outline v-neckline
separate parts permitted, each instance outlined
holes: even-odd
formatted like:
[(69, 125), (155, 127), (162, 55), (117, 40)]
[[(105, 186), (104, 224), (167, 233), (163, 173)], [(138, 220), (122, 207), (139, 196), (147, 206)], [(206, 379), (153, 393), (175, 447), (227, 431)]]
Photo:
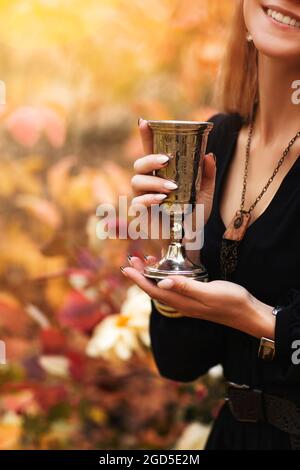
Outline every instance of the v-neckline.
[[(236, 134), (231, 144), (230, 149), (227, 154), (227, 158), (222, 169), (219, 181), (217, 194), (216, 195), (216, 204), (217, 216), (221, 226), (222, 226), (224, 232), (226, 231), (227, 227), (224, 222), (221, 214), (220, 205), (225, 178), (228, 173), (229, 167), (233, 157), (236, 150), (238, 138), (243, 125), (242, 121), (241, 124), (237, 130)], [(300, 154), (284, 177), (279, 187), (270, 202), (266, 208), (248, 227), (246, 231), (245, 238), (247, 234), (253, 230), (253, 227), (267, 216), (272, 207), (276, 202), (286, 183), (288, 179), (293, 172), (295, 168), (300, 161)], [(235, 215), (233, 213), (232, 217)]]

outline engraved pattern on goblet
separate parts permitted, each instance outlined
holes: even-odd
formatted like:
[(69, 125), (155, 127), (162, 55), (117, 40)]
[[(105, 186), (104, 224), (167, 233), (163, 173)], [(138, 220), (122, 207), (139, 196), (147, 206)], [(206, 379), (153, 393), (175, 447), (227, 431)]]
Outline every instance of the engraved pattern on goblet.
[(166, 255), (155, 265), (145, 267), (145, 276), (156, 280), (163, 279), (169, 275), (176, 274), (183, 275), (204, 281), (208, 279), (204, 266), (196, 266), (188, 259), (182, 242), (183, 230), (181, 230), (181, 236), (178, 236), (186, 209), (192, 210), (196, 202), (196, 190), (202, 179), (202, 164), (207, 144), (208, 135), (213, 126), (213, 123), (207, 123), (176, 121), (147, 121), (153, 132), (154, 153), (167, 155), (171, 158), (169, 164), (156, 172), (157, 176), (173, 181), (178, 185), (178, 189), (171, 192), (161, 205), (163, 209), (170, 215), (171, 240)]

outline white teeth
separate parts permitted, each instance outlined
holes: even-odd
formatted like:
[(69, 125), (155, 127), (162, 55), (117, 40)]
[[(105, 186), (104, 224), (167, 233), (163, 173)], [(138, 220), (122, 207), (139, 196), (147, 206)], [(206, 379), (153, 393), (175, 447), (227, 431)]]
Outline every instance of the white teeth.
[(300, 21), (298, 21), (294, 18), (289, 17), (291, 16), (284, 15), (281, 13), (271, 9), (268, 9), (267, 11), (267, 15), (271, 17), (278, 22), (283, 24), (292, 26), (293, 27), (300, 28)]

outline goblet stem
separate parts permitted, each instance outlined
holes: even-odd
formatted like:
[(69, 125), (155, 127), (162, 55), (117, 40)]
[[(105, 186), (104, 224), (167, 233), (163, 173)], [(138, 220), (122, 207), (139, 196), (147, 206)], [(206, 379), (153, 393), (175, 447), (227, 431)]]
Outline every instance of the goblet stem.
[(157, 176), (176, 182), (178, 189), (171, 192), (164, 201), (165, 212), (170, 214), (170, 243), (165, 255), (160, 261), (153, 266), (146, 266), (144, 272), (146, 277), (157, 281), (175, 274), (206, 281), (207, 275), (205, 268), (194, 264), (188, 259), (183, 242), (184, 234), (183, 219), (187, 209), (195, 204), (196, 198), (196, 188), (200, 185), (202, 176), (202, 166), (207, 144), (208, 135), (213, 126), (213, 123), (203, 122), (177, 121), (149, 121), (148, 124), (153, 132), (153, 139), (154, 153), (161, 153), (170, 156), (169, 164), (157, 172)]

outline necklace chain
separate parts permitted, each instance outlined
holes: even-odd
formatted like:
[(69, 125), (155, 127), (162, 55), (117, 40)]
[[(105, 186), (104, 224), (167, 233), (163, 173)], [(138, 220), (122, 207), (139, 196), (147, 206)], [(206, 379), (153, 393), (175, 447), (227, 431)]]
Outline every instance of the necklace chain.
[(233, 273), (236, 268), (238, 260), (238, 247), (241, 240), (243, 239), (251, 218), (251, 213), (267, 191), (280, 169), (295, 142), (300, 136), (300, 130), (290, 142), (284, 151), (272, 175), (254, 202), (250, 207), (248, 211), (244, 210), (247, 187), (248, 173), (250, 157), (250, 153), (252, 138), (254, 130), (254, 120), (252, 118), (249, 129), (249, 133), (246, 150), (245, 168), (244, 173), (243, 188), (241, 200), (241, 209), (236, 213), (235, 217), (226, 231), (223, 236), (220, 253), (220, 263), (223, 279), (227, 280), (227, 275)]
[(249, 131), (248, 139), (246, 149), (246, 155), (244, 175), (243, 184), (243, 188), (241, 200), (241, 212), (246, 212), (250, 214), (267, 191), (280, 169), (290, 151), (290, 150), (298, 138), (300, 138), (300, 131), (296, 134), (290, 142), (287, 147), (284, 151), (272, 175), (269, 179), (259, 195), (254, 202), (250, 207), (248, 211), (244, 211), (246, 193), (247, 189), (248, 172), (249, 168), (250, 154), (252, 140), (254, 129), (254, 119), (252, 119), (250, 124)]

